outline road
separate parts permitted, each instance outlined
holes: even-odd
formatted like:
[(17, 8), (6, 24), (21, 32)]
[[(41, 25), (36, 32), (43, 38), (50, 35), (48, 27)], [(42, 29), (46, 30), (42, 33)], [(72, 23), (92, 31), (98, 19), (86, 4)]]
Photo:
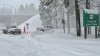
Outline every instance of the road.
[(67, 34), (44, 34), (28, 35), (12, 35), (8, 34), (10, 35), (1, 34), (0, 37), (0, 55), (3, 56), (100, 56), (100, 39), (88, 39), (86, 40), (80, 37), (71, 36)]

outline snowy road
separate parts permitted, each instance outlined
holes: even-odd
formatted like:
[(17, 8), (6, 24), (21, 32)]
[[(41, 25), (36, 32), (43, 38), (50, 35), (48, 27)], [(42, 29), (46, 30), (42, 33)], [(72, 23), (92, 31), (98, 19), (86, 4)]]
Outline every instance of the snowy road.
[[(43, 51), (45, 52), (40, 55), (45, 54), (45, 56), (100, 56), (100, 51), (99, 46), (100, 48), (100, 42), (99, 44), (100, 40), (99, 42), (100, 38), (99, 40), (95, 40), (91, 39), (92, 40), (85, 40), (80, 38), (76, 39), (78, 38), (74, 39), (73, 37), (65, 37), (69, 35), (58, 35), (60, 36), (53, 34), (55, 35), (50, 35), (46, 34), (48, 35), (40, 35), (40, 37), (38, 36), (40, 40), (41, 38), (42, 46), (42, 47), (40, 51), (45, 50)], [(47, 37), (44, 37), (45, 36)], [(59, 37), (56, 37), (57, 36)]]
[(0, 37), (0, 56), (100, 56), (100, 39), (96, 39), (92, 38), (94, 39), (91, 38), (86, 40), (81, 37), (74, 37), (67, 34), (66, 35), (64, 34), (41, 34), (33, 35), (33, 37), (30, 35), (18, 35), (20, 36), (12, 35), (7, 35), (1, 34)]

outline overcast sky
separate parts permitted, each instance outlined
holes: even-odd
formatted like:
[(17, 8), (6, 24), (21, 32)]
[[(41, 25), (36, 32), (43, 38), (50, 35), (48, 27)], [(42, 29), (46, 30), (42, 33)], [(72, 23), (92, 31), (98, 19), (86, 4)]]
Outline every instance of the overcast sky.
[[(13, 7), (14, 7), (18, 8), (20, 4), (24, 4), (24, 6), (27, 2), (27, 4), (34, 3), (37, 8), (38, 8), (39, 2), (39, 0), (0, 0), (0, 7), (1, 7), (9, 5)], [(7, 5), (3, 5), (3, 4), (7, 4)], [(10, 6), (8, 6), (8, 7), (9, 7)]]

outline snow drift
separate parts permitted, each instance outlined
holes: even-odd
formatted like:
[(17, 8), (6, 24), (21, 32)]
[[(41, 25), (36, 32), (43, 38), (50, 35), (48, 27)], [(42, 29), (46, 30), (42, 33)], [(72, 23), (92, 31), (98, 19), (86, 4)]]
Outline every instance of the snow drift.
[(29, 25), (29, 29), (31, 32), (37, 28), (37, 27), (41, 27), (42, 26), (42, 22), (40, 18), (40, 15), (36, 15), (30, 18), (30, 19), (18, 26), (19, 29), (20, 27), (23, 32), (24, 26), (26, 26), (27, 22)]

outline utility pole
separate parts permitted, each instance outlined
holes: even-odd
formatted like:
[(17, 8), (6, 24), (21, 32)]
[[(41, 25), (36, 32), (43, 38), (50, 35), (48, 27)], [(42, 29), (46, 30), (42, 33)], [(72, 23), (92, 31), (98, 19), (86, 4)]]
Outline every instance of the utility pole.
[(75, 5), (76, 17), (76, 24), (77, 36), (81, 36), (81, 29), (80, 16), (80, 11), (78, 3), (78, 0), (75, 0)]

